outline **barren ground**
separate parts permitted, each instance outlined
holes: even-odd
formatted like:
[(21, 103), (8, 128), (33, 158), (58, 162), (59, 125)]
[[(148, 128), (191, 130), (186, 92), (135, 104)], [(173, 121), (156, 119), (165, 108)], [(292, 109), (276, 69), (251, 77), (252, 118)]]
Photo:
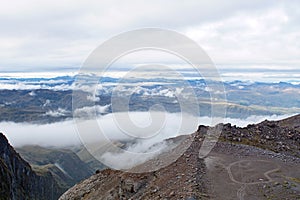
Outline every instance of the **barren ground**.
[(205, 159), (207, 170), (207, 178), (209, 181), (209, 195), (211, 199), (224, 200), (231, 200), (236, 199), (240, 200), (271, 199), (281, 200), (285, 199), (290, 200), (296, 200), (300, 199), (300, 159), (285, 156), (257, 148), (243, 145), (234, 145), (227, 143), (218, 143), (213, 150)]

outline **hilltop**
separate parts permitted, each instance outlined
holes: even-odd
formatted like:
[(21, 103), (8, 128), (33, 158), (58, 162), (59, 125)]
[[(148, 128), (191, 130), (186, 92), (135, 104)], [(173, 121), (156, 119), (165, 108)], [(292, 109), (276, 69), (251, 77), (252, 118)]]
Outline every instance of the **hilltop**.
[[(132, 173), (108, 169), (104, 170), (77, 184), (60, 197), (60, 200), (71, 199), (191, 199), (286, 199), (300, 199), (300, 174), (299, 170), (300, 164), (300, 133), (298, 128), (300, 115), (298, 115), (287, 119), (279, 121), (266, 121), (253, 125), (249, 125), (244, 128), (233, 126), (229, 124), (220, 124), (215, 127), (199, 126), (198, 130), (192, 135), (193, 141), (185, 153), (174, 162), (168, 166), (153, 172), (141, 173)], [(208, 131), (211, 131), (222, 126), (222, 132), (219, 140), (207, 157), (203, 158), (199, 158), (199, 150)], [(159, 164), (160, 159), (167, 159), (168, 153), (163, 153), (158, 157), (136, 167), (136, 170), (141, 169), (146, 169), (150, 166)], [(182, 148), (186, 141), (192, 138), (188, 137), (176, 148)], [(178, 138), (171, 139), (176, 142)]]

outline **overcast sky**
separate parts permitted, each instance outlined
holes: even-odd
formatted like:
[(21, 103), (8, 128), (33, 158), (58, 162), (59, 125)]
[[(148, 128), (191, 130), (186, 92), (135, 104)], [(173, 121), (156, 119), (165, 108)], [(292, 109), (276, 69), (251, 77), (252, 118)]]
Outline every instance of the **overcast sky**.
[(202, 1), (198, 0), (192, 1), (169, 0), (155, 1), (116, 1), (112, 0), (82, 1), (58, 1), (22, 0), (18, 1), (0, 0), (0, 71), (37, 71), (77, 69), (94, 49), (104, 41), (119, 33), (139, 28), (150, 27), (156, 27), (174, 30), (184, 34), (197, 42), (208, 54), (217, 65), (222, 68), (228, 68), (246, 66), (254, 68), (265, 67), (277, 69), (297, 69), (300, 63), (300, 1), (269, 1), (265, 0), (239, 1)]

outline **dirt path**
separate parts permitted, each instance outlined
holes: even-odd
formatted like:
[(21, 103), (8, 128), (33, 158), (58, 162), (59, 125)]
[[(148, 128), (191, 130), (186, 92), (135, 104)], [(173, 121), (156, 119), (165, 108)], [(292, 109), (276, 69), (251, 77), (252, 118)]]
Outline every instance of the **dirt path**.
[(265, 180), (262, 178), (259, 179), (259, 181), (249, 182), (246, 181), (247, 177), (244, 176), (242, 179), (243, 179), (243, 182), (238, 181), (235, 179), (233, 174), (235, 173), (232, 169), (233, 166), (238, 165), (240, 169), (244, 163), (247, 163), (247, 165), (243, 167), (247, 167), (250, 172), (255, 174), (251, 174), (250, 178), (254, 177), (256, 175), (255, 172), (258, 173), (259, 170), (255, 171), (256, 170), (251, 169), (251, 163), (253, 163), (257, 165), (255, 166), (260, 166), (265, 163), (271, 165), (271, 166), (275, 164), (271, 162), (264, 160), (241, 160), (239, 161), (233, 162), (227, 167), (226, 167), (230, 180), (235, 183), (240, 184), (241, 186), (237, 191), (237, 198), (240, 200), (244, 200), (244, 197), (246, 193), (246, 187), (250, 185), (266, 184), (269, 183), (274, 182), (274, 179), (273, 179), (268, 175), (271, 174), (271, 173), (279, 171), (281, 167), (275, 165), (276, 168), (269, 170), (262, 174), (266, 179), (267, 177), (267, 181), (263, 181)]
[[(211, 186), (210, 192), (212, 199), (232, 200), (235, 199), (241, 200), (264, 199), (283, 199), (300, 200), (300, 191), (297, 190), (298, 183), (296, 182), (300, 180), (300, 170), (299, 172), (300, 163), (296, 163), (288, 160), (283, 160), (272, 155), (267, 154), (262, 150), (255, 148), (246, 149), (241, 151), (238, 146), (227, 146), (224, 148), (221, 146), (214, 149), (205, 160), (208, 171), (207, 176)], [(294, 177), (288, 179), (285, 177)]]
[[(235, 165), (238, 165), (241, 169), (241, 164), (247, 162), (247, 167), (249, 167), (249, 171), (253, 172), (255, 171), (251, 169), (249, 163), (254, 163), (260, 165), (258, 166), (262, 166), (264, 162), (272, 166), (274, 165), (274, 163), (270, 161), (264, 160), (242, 160), (234, 162), (233, 162), (227, 167), (226, 168), (229, 176), (231, 180), (232, 181), (238, 184), (247, 185), (265, 184), (268, 183), (275, 181), (268, 175), (274, 172), (279, 171), (281, 167), (279, 166), (278, 166), (275, 168), (267, 171), (263, 173), (263, 176), (267, 178), (269, 180), (267, 181), (263, 181), (262, 177), (260, 180), (261, 181), (247, 182), (241, 182), (236, 180), (233, 175), (235, 172), (232, 171), (232, 167)], [(255, 176), (255, 174), (252, 174), (252, 176)], [(244, 176), (243, 178), (245, 178)], [(276, 164), (275, 165), (276, 167)]]
[(237, 198), (240, 200), (244, 200), (246, 186), (244, 183), (239, 190), (238, 188), (237, 194)]

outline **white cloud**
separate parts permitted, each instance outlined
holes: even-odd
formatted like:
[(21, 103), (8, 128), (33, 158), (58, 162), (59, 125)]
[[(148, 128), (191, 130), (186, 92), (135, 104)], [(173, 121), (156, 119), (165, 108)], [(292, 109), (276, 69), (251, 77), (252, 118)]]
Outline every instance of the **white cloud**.
[(103, 160), (106, 165), (114, 167), (117, 169), (129, 169), (137, 165), (141, 164), (159, 154), (169, 148), (168, 147), (166, 143), (167, 142), (155, 143), (156, 144), (151, 143), (148, 146), (146, 142), (140, 142), (131, 146), (127, 149), (127, 152), (136, 152), (137, 154), (118, 153), (107, 152), (105, 153), (101, 156), (101, 160)]
[(110, 105), (101, 106), (99, 105), (95, 105), (95, 106), (79, 108), (74, 111), (73, 115), (76, 117), (84, 118), (89, 117), (87, 118), (94, 117), (93, 114), (99, 115), (104, 114), (108, 112), (108, 107), (109, 109)]
[[(82, 144), (83, 141), (97, 142), (97, 149), (103, 144), (108, 144), (105, 142), (108, 138), (111, 141), (125, 140), (130, 138), (126, 132), (126, 130), (132, 133), (136, 131), (129, 128), (131, 126), (124, 127), (114, 121), (125, 113), (116, 113), (120, 116), (115, 116), (112, 114), (108, 114), (97, 118), (98, 125), (104, 135), (100, 133), (99, 129), (92, 130), (89, 125), (93, 120), (86, 120), (79, 122), (85, 124), (86, 126), (85, 132), (78, 135), (78, 128), (72, 120), (50, 124), (45, 124), (41, 125), (24, 123), (2, 122), (0, 124), (0, 131), (4, 133), (13, 146), (18, 147), (25, 145), (35, 145), (59, 147), (65, 147)], [(178, 136), (179, 135), (193, 133), (197, 128), (197, 124), (210, 125), (214, 125), (211, 118), (207, 117), (201, 117), (197, 119), (198, 123), (193, 125), (187, 123), (182, 129), (182, 117), (189, 121), (193, 121), (192, 116), (186, 115), (182, 116), (178, 113), (166, 113), (165, 118), (166, 121), (157, 133), (146, 139), (138, 139), (134, 144), (129, 146), (127, 151), (133, 153), (129, 157), (127, 153), (108, 152), (110, 151), (103, 152), (101, 159), (112, 166), (117, 166), (120, 168), (127, 168), (139, 163), (141, 163), (151, 158), (158, 153), (165, 150), (169, 147), (164, 141), (165, 139)], [(272, 116), (251, 116), (244, 120), (240, 119), (235, 119), (229, 118), (212, 120), (217, 122), (229, 123), (243, 127), (251, 123), (251, 124), (260, 122), (266, 119), (273, 120), (277, 120), (289, 117), (286, 115), (278, 116), (274, 115)], [(130, 119), (139, 127), (144, 127), (152, 123), (148, 113), (144, 112), (134, 112), (130, 114)], [(147, 132), (146, 130), (142, 133), (137, 134), (138, 138), (144, 137)], [(134, 157), (134, 153), (143, 153), (142, 152), (146, 154), (137, 154)], [(178, 130), (181, 126), (182, 130)]]
[(46, 124), (42, 125), (22, 123), (4, 122), (0, 123), (1, 131), (5, 134), (9, 141), (13, 146), (18, 147), (29, 144), (29, 145), (52, 146), (63, 146), (76, 145), (80, 144), (80, 140), (75, 130), (74, 126), (73, 121), (64, 121), (66, 122), (61, 122), (50, 124)]
[(13, 89), (19, 90), (17, 89), (24, 90), (31, 90), (40, 89), (43, 87), (40, 85), (34, 85), (22, 83), (23, 82), (20, 82), (16, 83), (0, 83), (0, 88), (2, 89), (15, 90)]
[(0, 36), (0, 61), (0, 71), (45, 70), (58, 69), (65, 67), (69, 67), (77, 69), (92, 50), (103, 41), (118, 33), (142, 27), (158, 27), (170, 29), (185, 33), (197, 41), (206, 50), (216, 63), (237, 63), (278, 62), (299, 64), (299, 41), (299, 29), (298, 22), (300, 17), (298, 12), (299, 2), (295, 1), (276, 2), (272, 1), (241, 1), (235, 0), (228, 2), (215, 0), (211, 1), (190, 1), (186, 2), (169, 0), (165, 1), (131, 1), (127, 2), (112, 0), (82, 2), (66, 1), (46, 1), (29, 0), (25, 1), (1, 1), (0, 18), (1, 31)]
[(186, 30), (187, 35), (201, 44), (213, 60), (218, 63), (247, 64), (246, 67), (251, 68), (256, 63), (261, 63), (262, 66), (258, 65), (255, 68), (262, 68), (264, 64), (265, 66), (272, 65), (272, 70), (277, 66), (282, 69), (282, 65), (291, 65), (300, 61), (297, 56), (300, 52), (300, 46), (297, 41), (297, 39), (300, 35), (300, 28), (296, 26), (293, 21), (295, 16), (289, 16), (296, 10), (292, 9), (287, 10), (284, 6), (276, 5), (262, 11), (240, 12), (236, 13), (231, 16), (220, 21), (205, 23), (197, 27), (193, 26)]
[[(24, 123), (2, 122), (0, 124), (0, 131), (5, 134), (13, 146), (20, 146), (28, 144), (33, 144), (45, 146), (66, 146), (78, 144), (80, 143), (76, 130), (76, 124), (71, 120), (67, 121), (48, 124), (40, 124), (42, 125)], [(182, 134), (188, 134), (197, 129), (197, 126), (193, 127), (185, 127), (180, 134), (176, 131), (180, 125), (180, 115), (175, 113), (173, 114), (167, 114), (167, 121), (165, 124), (164, 129), (161, 129), (161, 134), (156, 135), (153, 140), (149, 140), (149, 143), (145, 146), (150, 147), (154, 140), (159, 141)], [(108, 133), (109, 133), (108, 137), (113, 140), (129, 138), (121, 131), (115, 122), (113, 114), (108, 114), (98, 118), (97, 120), (102, 129)], [(266, 119), (275, 120), (283, 119), (291, 115), (274, 115), (272, 116), (251, 116), (244, 120), (231, 118), (219, 119), (215, 120), (215, 121), (227, 123), (243, 127), (253, 123), (258, 123)], [(136, 112), (131, 114), (131, 119), (136, 123), (140, 123), (142, 128), (147, 123), (140, 119), (148, 119), (148, 113)], [(198, 120), (199, 124), (208, 125), (213, 125), (210, 117), (200, 117)], [(86, 121), (87, 125), (88, 121)]]
[(100, 101), (100, 97), (99, 97), (94, 94), (90, 95), (88, 95), (87, 97), (87, 101), (88, 100), (95, 102)]
[[(58, 110), (51, 110), (45, 113), (45, 115), (53, 117), (59, 117), (66, 116), (69, 112), (70, 114), (70, 112), (64, 109), (60, 108), (56, 109)], [(45, 104), (47, 103), (47, 102), (43, 105), (46, 106)]]
[(31, 96), (36, 96), (36, 93), (33, 91), (32, 91), (28, 94)]

